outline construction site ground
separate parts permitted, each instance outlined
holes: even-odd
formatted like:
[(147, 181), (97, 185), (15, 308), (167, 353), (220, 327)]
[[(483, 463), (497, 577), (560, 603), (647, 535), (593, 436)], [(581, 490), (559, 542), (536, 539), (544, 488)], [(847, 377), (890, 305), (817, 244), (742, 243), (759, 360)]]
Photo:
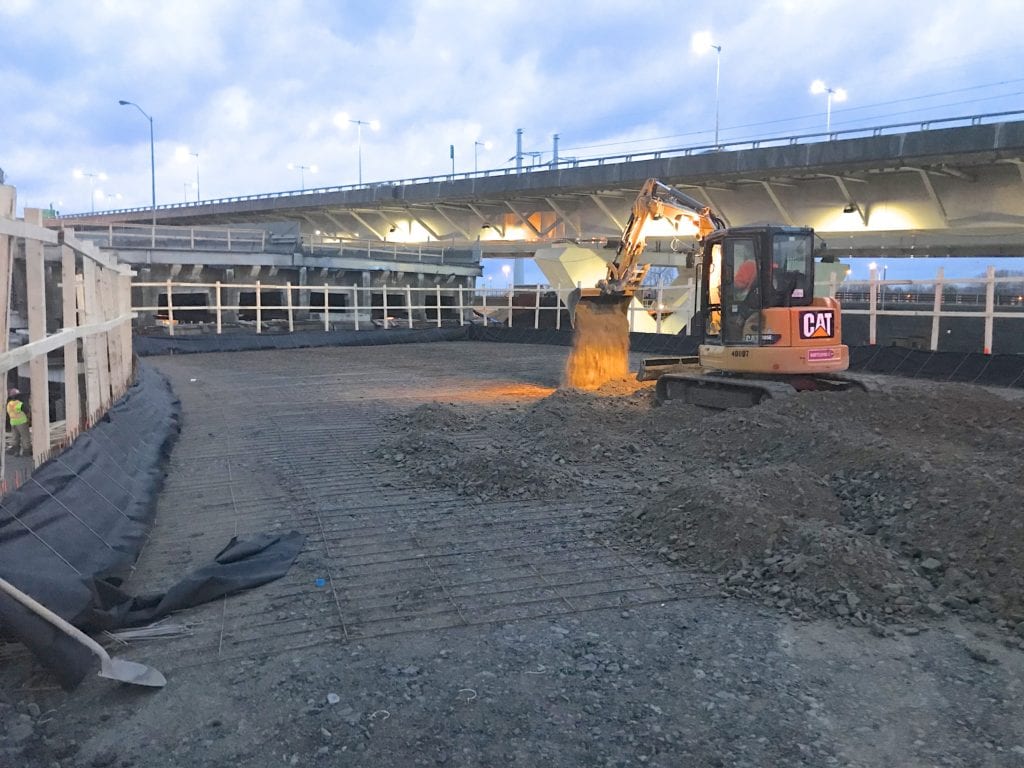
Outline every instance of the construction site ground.
[(729, 413), (654, 401), (653, 384), (619, 379), (594, 392), (559, 389), (567, 348), (456, 342), (163, 357), (148, 361), (168, 376), (182, 402), (182, 435), (173, 451), (154, 529), (127, 587), (138, 594), (160, 590), (209, 560), (235, 535), (296, 529), (307, 535), (305, 547), (286, 578), (171, 616), (166, 637), (108, 645), (113, 654), (150, 664), (167, 675), (167, 688), (154, 691), (92, 678), (66, 694), (21, 651), (5, 647), (0, 692), (0, 765), (149, 767), (248, 766), (1024, 766), (1024, 550), (1022, 468), (1024, 406), (1008, 392), (880, 378), (874, 392), (808, 393)]

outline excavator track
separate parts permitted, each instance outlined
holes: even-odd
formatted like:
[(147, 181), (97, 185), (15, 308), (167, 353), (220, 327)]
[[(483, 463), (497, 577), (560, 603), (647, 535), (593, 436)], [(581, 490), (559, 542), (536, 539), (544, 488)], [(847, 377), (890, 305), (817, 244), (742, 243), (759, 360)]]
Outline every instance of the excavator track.
[(692, 372), (684, 372), (680, 364), (673, 372), (665, 373), (658, 378), (655, 389), (658, 402), (674, 400), (719, 410), (756, 406), (768, 400), (792, 396), (802, 391), (831, 391), (838, 392), (854, 389), (866, 391), (870, 388), (865, 382), (846, 376), (806, 376), (771, 379), (750, 378), (717, 372), (703, 372), (699, 366), (694, 366)]

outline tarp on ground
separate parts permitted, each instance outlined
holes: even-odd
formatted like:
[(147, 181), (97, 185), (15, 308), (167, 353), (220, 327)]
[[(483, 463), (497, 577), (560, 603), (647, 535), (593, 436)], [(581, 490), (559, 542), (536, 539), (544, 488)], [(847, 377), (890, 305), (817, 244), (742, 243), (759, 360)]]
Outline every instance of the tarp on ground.
[[(179, 431), (179, 404), (165, 378), (143, 363), (135, 384), (92, 429), (81, 435), (69, 448), (37, 469), (23, 486), (0, 500), (0, 576), (72, 624), (87, 630), (112, 629), (149, 622), (169, 612), (283, 576), (302, 547), (302, 534), (262, 535), (244, 541), (232, 540), (211, 564), (186, 577), (164, 594), (135, 598), (119, 590), (120, 580), (138, 557), (154, 516), (156, 498), (162, 483), (163, 464)], [(23, 642), (68, 688), (76, 684), (97, 664), (91, 653), (5, 594), (0, 592), (0, 632)]]

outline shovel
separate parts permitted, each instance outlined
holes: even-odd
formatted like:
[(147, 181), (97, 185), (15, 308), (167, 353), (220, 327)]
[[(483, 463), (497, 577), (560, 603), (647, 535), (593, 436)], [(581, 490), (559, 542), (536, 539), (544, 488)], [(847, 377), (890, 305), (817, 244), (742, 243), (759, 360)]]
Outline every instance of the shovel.
[(99, 657), (101, 664), (99, 676), (125, 683), (159, 688), (165, 686), (167, 679), (157, 670), (143, 664), (112, 657), (97, 642), (29, 596), (19, 590), (4, 579), (0, 577), (0, 590), (6, 593), (31, 611), (56, 627)]

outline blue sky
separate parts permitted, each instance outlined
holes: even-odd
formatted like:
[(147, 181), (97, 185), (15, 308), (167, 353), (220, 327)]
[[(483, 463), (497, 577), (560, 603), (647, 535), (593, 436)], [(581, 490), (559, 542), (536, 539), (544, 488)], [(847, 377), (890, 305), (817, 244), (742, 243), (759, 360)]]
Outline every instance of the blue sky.
[[(89, 0), (2, 0), (0, 14), (4, 54), (0, 59), (0, 166), (18, 189), (19, 207), (54, 205), (64, 212), (150, 204), (148, 121), (133, 108), (118, 105), (119, 98), (135, 102), (154, 118), (157, 203), (195, 199), (196, 171), (203, 199), (299, 188), (302, 173), (306, 188), (357, 182), (359, 148), (355, 126), (338, 117), (380, 122), (380, 130), (362, 129), (362, 169), (364, 182), (449, 173), (449, 145), (455, 145), (456, 171), (491, 168), (509, 167), (517, 128), (524, 130), (524, 148), (550, 160), (552, 133), (560, 134), (560, 155), (587, 157), (711, 142), (715, 130), (715, 54), (692, 51), (692, 34), (706, 29), (721, 47), (720, 130), (722, 141), (824, 130), (826, 98), (809, 92), (814, 78), (847, 91), (848, 100), (832, 105), (834, 130), (1024, 108), (1024, 14), (1016, 0), (722, 0), (711, 4), (676, 0), (520, 0), (516, 2), (301, 0)], [(106, 175), (74, 178), (73, 170)]]
[[(102, 187), (100, 205), (147, 205), (150, 199), (148, 122), (119, 98), (135, 102), (155, 118), (157, 202), (178, 202), (194, 192), (196, 160), (178, 148), (199, 153), (200, 193), (206, 198), (299, 188), (301, 174), (287, 165), (319, 166), (306, 174), (306, 187), (353, 183), (358, 179), (356, 126), (335, 124), (337, 114), (380, 122), (380, 131), (362, 130), (363, 177), (369, 181), (449, 172), (448, 145), (456, 145), (456, 170), (472, 170), (475, 141), (491, 141), (492, 149), (476, 148), (480, 168), (508, 166), (515, 149), (515, 128), (523, 128), (525, 149), (550, 154), (552, 133), (560, 133), (560, 154), (579, 157), (706, 142), (713, 138), (715, 54), (696, 55), (689, 46), (693, 33), (707, 29), (721, 47), (720, 127), (722, 140), (822, 130), (826, 97), (809, 93), (812, 79), (846, 89), (850, 98), (832, 109), (834, 129), (1024, 108), (1024, 16), (1017, 1), (728, 0), (712, 3), (607, 0), (482, 2), (432, 0), (373, 3), (331, 0), (156, 0), (3, 0), (0, 10), (5, 55), (0, 60), (0, 163), (24, 204), (41, 207), (53, 202), (66, 212), (89, 208), (91, 186)], [(105, 181), (72, 178), (75, 169), (108, 174)]]

